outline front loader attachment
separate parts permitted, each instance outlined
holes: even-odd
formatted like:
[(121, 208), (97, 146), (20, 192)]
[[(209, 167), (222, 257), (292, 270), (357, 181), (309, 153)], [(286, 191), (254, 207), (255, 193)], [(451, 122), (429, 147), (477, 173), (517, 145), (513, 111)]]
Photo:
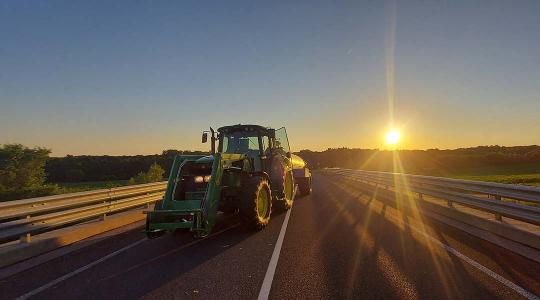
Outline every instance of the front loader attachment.
[(163, 200), (156, 203), (153, 211), (147, 211), (146, 233), (150, 237), (158, 236), (165, 232), (180, 229), (186, 229), (193, 232), (197, 236), (205, 236), (211, 231), (214, 225), (221, 195), (223, 169), (233, 161), (242, 159), (242, 155), (235, 155), (218, 153), (210, 156), (191, 156), (181, 155), (176, 157), (173, 163), (168, 181), (168, 185)]
[(193, 232), (198, 236), (205, 236), (211, 229), (215, 215), (213, 208), (213, 204), (217, 201), (216, 196), (218, 187), (215, 180), (219, 173), (218, 172), (220, 161), (219, 157), (211, 156), (194, 156), (180, 155), (175, 158), (171, 170), (166, 191), (163, 200), (156, 203), (153, 211), (146, 212), (147, 216), (146, 228), (147, 236), (152, 237), (157, 236), (168, 231), (174, 231), (178, 229), (186, 229)]

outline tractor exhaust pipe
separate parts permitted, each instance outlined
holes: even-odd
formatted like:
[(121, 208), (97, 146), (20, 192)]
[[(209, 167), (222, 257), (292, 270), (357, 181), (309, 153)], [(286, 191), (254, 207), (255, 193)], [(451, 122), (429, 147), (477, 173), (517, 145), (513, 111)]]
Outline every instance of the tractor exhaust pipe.
[(211, 153), (212, 155), (215, 154), (215, 144), (216, 140), (215, 133), (214, 129), (211, 127), (210, 126), (211, 138)]

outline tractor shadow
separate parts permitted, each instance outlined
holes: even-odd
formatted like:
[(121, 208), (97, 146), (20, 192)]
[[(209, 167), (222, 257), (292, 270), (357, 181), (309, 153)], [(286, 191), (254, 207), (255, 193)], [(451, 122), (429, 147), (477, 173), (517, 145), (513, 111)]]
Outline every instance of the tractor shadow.
[[(75, 293), (83, 298), (111, 298), (130, 299), (153, 295), (152, 297), (170, 297), (173, 290), (175, 297), (187, 298), (185, 297), (212, 298), (210, 294), (204, 294), (210, 291), (221, 293), (223, 297), (234, 297), (236, 291), (231, 291), (229, 296), (224, 295), (216, 282), (234, 281), (233, 270), (239, 268), (245, 269), (250, 273), (254, 269), (263, 270), (262, 274), (255, 274), (252, 279), (255, 283), (253, 292), (257, 293), (273, 249), (272, 243), (281, 224), (283, 212), (273, 212), (271, 221), (267, 228), (261, 231), (256, 231), (240, 222), (240, 218), (236, 215), (221, 216), (218, 220), (212, 234), (203, 239), (195, 239), (187, 232), (179, 231), (148, 242), (144, 249), (138, 250), (145, 253), (145, 258), (140, 261), (136, 257), (129, 260), (137, 261), (118, 268), (97, 280)], [(249, 258), (256, 258), (255, 263), (251, 263), (246, 268), (242, 267), (245, 252)], [(155, 253), (148, 257), (148, 252)], [(104, 291), (108, 291), (105, 296)]]

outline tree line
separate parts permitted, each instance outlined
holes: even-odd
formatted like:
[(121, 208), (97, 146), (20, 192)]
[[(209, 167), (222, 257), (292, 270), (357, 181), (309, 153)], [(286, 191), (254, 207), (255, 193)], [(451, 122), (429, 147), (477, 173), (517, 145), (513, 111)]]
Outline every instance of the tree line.
[(296, 153), (301, 157), (314, 169), (332, 167), (394, 172), (401, 172), (439, 176), (445, 176), (485, 170), (487, 172), (499, 172), (512, 169), (530, 170), (527, 172), (535, 172), (540, 173), (540, 146), (535, 145), (529, 146), (517, 146), (507, 147), (494, 145), (496, 146), (483, 146), (445, 150), (436, 149), (422, 150), (411, 150), (383, 151), (376, 149), (358, 149), (336, 148), (318, 152), (307, 150), (303, 150)]
[(66, 192), (58, 183), (71, 183), (100, 181), (111, 182), (122, 180), (130, 184), (138, 184), (161, 181), (168, 172), (176, 155), (181, 154), (206, 154), (205, 152), (191, 151), (166, 150), (160, 155), (116, 156), (78, 156), (68, 155), (64, 157), (49, 157), (51, 150), (39, 147), (29, 148), (19, 144), (6, 144), (0, 146), (0, 201), (37, 197), (51, 195)]
[(70, 182), (93, 181), (104, 181), (127, 180), (137, 175), (139, 172), (147, 170), (154, 164), (159, 165), (168, 174), (175, 156), (180, 154), (191, 155), (204, 155), (208, 152), (193, 151), (165, 150), (159, 155), (114, 156), (90, 156), (86, 155), (78, 156), (68, 155), (65, 157), (51, 157), (47, 162), (45, 166), (45, 170), (48, 182)]

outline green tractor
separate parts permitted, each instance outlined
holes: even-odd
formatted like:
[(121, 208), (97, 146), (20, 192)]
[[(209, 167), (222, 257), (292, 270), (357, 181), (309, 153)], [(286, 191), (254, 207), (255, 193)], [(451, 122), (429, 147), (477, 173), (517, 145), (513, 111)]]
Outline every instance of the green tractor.
[(216, 132), (211, 128), (203, 133), (202, 142), (206, 143), (210, 132), (211, 155), (178, 155), (174, 160), (163, 200), (156, 202), (154, 210), (146, 212), (146, 233), (149, 238), (155, 238), (170, 230), (185, 229), (191, 231), (198, 237), (203, 237), (210, 233), (215, 223), (217, 212), (230, 213), (238, 213), (243, 222), (256, 229), (262, 229), (268, 224), (273, 209), (287, 210), (291, 208), (296, 192), (296, 188), (293, 167), (286, 130), (282, 128), (277, 130), (256, 125), (234, 125), (219, 128)]

